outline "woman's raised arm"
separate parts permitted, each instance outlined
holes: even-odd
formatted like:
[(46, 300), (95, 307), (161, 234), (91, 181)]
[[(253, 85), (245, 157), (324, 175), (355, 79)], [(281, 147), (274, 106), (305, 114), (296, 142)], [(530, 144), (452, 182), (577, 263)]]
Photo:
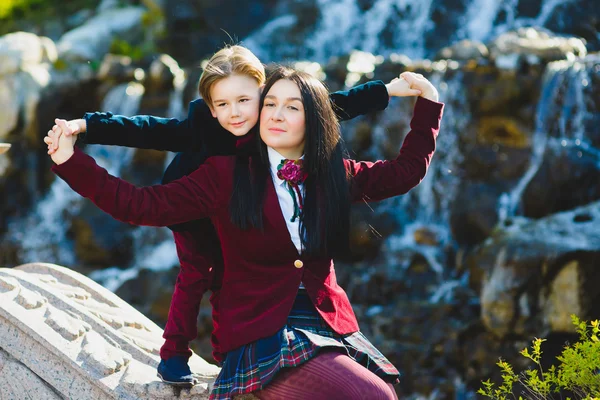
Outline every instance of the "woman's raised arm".
[(421, 182), (425, 176), (435, 150), (437, 137), (443, 112), (443, 104), (419, 96), (416, 103), (410, 125), (411, 129), (405, 138), (398, 156), (395, 160), (370, 162), (349, 160), (345, 160), (345, 165), (351, 176), (351, 196), (353, 201), (376, 201), (406, 193)]

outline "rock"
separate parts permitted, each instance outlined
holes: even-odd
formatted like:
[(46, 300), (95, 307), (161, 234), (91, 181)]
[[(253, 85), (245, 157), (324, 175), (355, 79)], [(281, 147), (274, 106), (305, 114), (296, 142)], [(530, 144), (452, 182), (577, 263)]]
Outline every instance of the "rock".
[(524, 125), (527, 130), (533, 130), (533, 123), (536, 110), (532, 105), (537, 103), (542, 82), (542, 75), (543, 71), (541, 67), (532, 68), (526, 71), (508, 70), (500, 70), (492, 66), (477, 66), (471, 69), (467, 64), (464, 69), (471, 70), (462, 80), (464, 85), (469, 87), (465, 94), (468, 100), (472, 114), (478, 117), (486, 117), (501, 116), (518, 120), (519, 125)]
[(600, 201), (589, 205), (534, 221), (523, 219), (514, 220), (508, 227), (497, 229), (492, 236), (472, 252), (467, 261), (471, 269), (484, 271), (481, 293), (482, 320), (487, 329), (501, 338), (511, 334), (539, 337), (557, 329), (572, 331), (573, 327), (568, 321), (568, 316), (572, 313), (585, 320), (599, 315), (600, 289), (595, 285), (590, 285), (588, 281), (597, 275), (597, 263), (600, 258), (600, 232), (596, 229), (600, 218)]
[[(164, 42), (170, 50), (170, 54), (181, 62), (190, 65), (201, 59), (210, 55), (225, 44), (232, 44), (244, 40), (243, 45), (249, 45), (244, 38), (250, 33), (266, 24), (273, 15), (282, 15), (277, 6), (278, 0), (253, 0), (242, 2), (235, 0), (161, 0), (162, 8), (166, 21), (166, 25)], [(301, 5), (306, 2), (297, 2)]]
[(144, 78), (143, 95), (140, 103), (138, 112), (141, 114), (171, 117), (176, 117), (172, 113), (178, 114), (180, 111), (179, 107), (173, 108), (174, 101), (181, 101), (181, 97), (176, 99), (172, 95), (175, 90), (179, 95), (183, 92), (186, 78), (184, 70), (180, 68), (176, 61), (170, 56), (163, 54), (152, 61)]
[(199, 80), (203, 70), (199, 67), (187, 68), (185, 69), (185, 73), (187, 77), (183, 93), (183, 104), (187, 117), (187, 112), (189, 108), (189, 103), (194, 100), (198, 99), (200, 97), (199, 90)]
[(0, 78), (0, 118), (3, 122), (0, 126), (0, 140), (5, 139), (9, 133), (15, 129), (18, 123), (20, 108), (18, 90), (20, 83), (15, 79), (6, 79)]
[(102, 0), (96, 9), (99, 12), (109, 11), (109, 10), (118, 8), (119, 4), (119, 0)]
[(549, 143), (544, 154), (541, 165), (525, 189), (522, 198), (523, 213), (525, 217), (539, 218), (585, 205), (600, 199), (600, 185), (597, 178), (600, 171), (596, 155), (573, 143), (563, 146), (558, 140), (548, 139)]
[(25, 136), (29, 136), (31, 141), (35, 141), (33, 132), (36, 128), (36, 113), (38, 104), (43, 91), (49, 84), (51, 80), (50, 69), (50, 62), (56, 59), (56, 49), (51, 39), (39, 37), (32, 33), (18, 32), (0, 37), (0, 118), (3, 122), (0, 127), (0, 141), (16, 129), (18, 123), (22, 121), (22, 130)]
[(47, 37), (39, 37), (42, 47), (42, 62), (46, 62), (51, 64), (55, 63), (58, 59), (58, 51), (56, 46), (53, 40)]
[(71, 220), (68, 230), (69, 236), (73, 238), (75, 254), (82, 264), (95, 268), (103, 268), (115, 265), (127, 265), (131, 260), (133, 253), (131, 232), (133, 228), (127, 224), (123, 228), (121, 222), (107, 218), (104, 213), (91, 205), (84, 203), (82, 207), (82, 212)]
[(178, 268), (173, 268), (160, 271), (154, 271), (147, 269), (142, 269), (136, 277), (125, 282), (114, 292), (145, 315), (161, 324), (167, 322), (168, 311), (176, 280)]
[[(504, 190), (511, 186), (510, 182), (521, 178), (526, 171), (529, 165), (531, 156), (531, 148), (527, 147), (523, 148), (516, 148), (505, 145), (495, 143), (496, 140), (506, 140), (507, 135), (503, 135), (499, 139), (496, 134), (488, 131), (487, 134), (476, 133), (476, 137), (488, 142), (488, 144), (482, 144), (478, 143), (463, 146), (463, 159), (461, 166), (464, 172), (464, 180), (475, 183), (482, 182), (493, 182)], [(531, 140), (530, 135), (527, 135), (518, 140)]]
[(160, 183), (160, 178), (163, 174), (164, 170), (165, 160), (167, 156), (167, 152), (150, 149), (135, 149), (135, 151), (131, 162), (131, 166), (124, 176), (127, 176), (127, 179), (141, 186), (147, 186)]
[(530, 139), (531, 133), (522, 126), (515, 119), (508, 117), (493, 116), (489, 117), (482, 117), (479, 121), (477, 132), (478, 142), (486, 144), (497, 144), (519, 149), (530, 147)]
[(579, 286), (582, 278), (579, 263), (578, 261), (571, 261), (566, 264), (557, 274), (550, 284), (550, 294), (545, 304), (544, 314), (547, 319), (546, 323), (553, 332), (573, 332), (573, 327), (571, 315), (582, 315), (583, 307), (581, 303)]
[(154, 60), (150, 65), (146, 81), (146, 88), (147, 92), (156, 92), (160, 91), (169, 92), (174, 88), (174, 80), (177, 78), (184, 80), (185, 73), (179, 66), (177, 62), (170, 56), (166, 54), (162, 54)]
[(21, 128), (22, 136), (28, 137), (29, 143), (36, 147), (40, 142), (37, 136), (37, 109), (42, 93), (48, 85), (50, 81), (50, 75), (47, 66), (41, 65), (24, 67), (23, 70), (0, 78), (0, 117), (4, 122), (0, 127), (0, 139), (6, 138), (8, 134), (14, 131), (17, 127), (18, 122), (22, 123)]
[[(65, 21), (65, 30), (76, 28), (75, 27), (82, 25), (94, 15), (94, 11), (91, 9), (81, 9), (68, 16)], [(99, 6), (97, 11), (101, 11)]]
[(15, 399), (24, 398), (23, 395), (28, 395), (28, 398), (51, 400), (60, 400), (64, 398), (54, 391), (53, 387), (43, 380), (30, 369), (18, 360), (13, 357), (0, 348), (0, 398)]
[(422, 227), (415, 230), (413, 234), (415, 243), (422, 245), (436, 246), (440, 244), (440, 240), (435, 232), (425, 227)]
[(350, 219), (350, 232), (349, 237), (350, 251), (345, 260), (361, 261), (367, 259), (371, 259), (377, 255), (386, 238), (398, 229), (398, 225), (393, 214), (382, 210), (373, 211), (377, 206), (364, 204), (360, 205), (357, 204), (351, 211)]
[(59, 57), (66, 60), (84, 62), (92, 60), (101, 60), (109, 50), (112, 41), (118, 37), (127, 37), (128, 41), (133, 42), (141, 39), (142, 33), (142, 19), (145, 9), (141, 7), (124, 7), (126, 8), (112, 9), (100, 13), (86, 22), (85, 24), (74, 29), (64, 34), (57, 43)]
[(135, 75), (136, 66), (132, 65), (131, 57), (119, 55), (106, 54), (103, 59), (97, 73), (96, 78), (104, 82), (109, 81), (112, 83), (120, 83), (132, 81), (135, 79)]
[(162, 329), (111, 292), (89, 279), (66, 268), (50, 264), (35, 263), (22, 265), (11, 269), (0, 269), (0, 386), (2, 398), (33, 398), (58, 399), (62, 398), (93, 399), (171, 399), (176, 398), (207, 399), (210, 386), (220, 369), (193, 355), (189, 364), (199, 383), (191, 389), (178, 390), (159, 381), (155, 374), (159, 359), (158, 351), (162, 343)]
[(587, 54), (587, 50), (583, 41), (580, 38), (559, 36), (545, 29), (528, 27), (529, 28), (520, 28), (515, 31), (511, 31), (504, 33), (499, 36), (489, 44), (490, 54), (491, 58), (494, 59), (497, 67), (502, 68), (514, 69), (520, 58), (526, 59), (528, 64), (548, 63), (552, 61), (576, 57), (582, 57)]
[(456, 43), (451, 46), (441, 49), (434, 58), (435, 60), (446, 59), (451, 59), (457, 61), (479, 60), (487, 58), (489, 56), (489, 52), (485, 44), (477, 41), (463, 40)]
[(498, 215), (497, 211), (498, 199), (501, 193), (500, 189), (492, 185), (482, 182), (464, 182), (458, 191), (456, 197), (452, 203), (450, 213), (450, 229), (455, 240), (461, 245), (468, 246), (472, 246), (480, 243), (488, 237), (498, 221)]
[(544, 26), (554, 32), (561, 33), (566, 33), (580, 37), (585, 40), (588, 51), (600, 51), (600, 38), (598, 34), (598, 26), (599, 22), (598, 9), (598, 3), (594, 0), (581, 0), (572, 2), (569, 1), (556, 3), (556, 5), (552, 10)]
[(36, 65), (46, 61), (53, 62), (56, 58), (56, 49), (53, 42), (47, 38), (42, 38), (32, 33), (22, 32), (16, 32), (0, 37), (0, 77), (14, 73), (29, 65)]

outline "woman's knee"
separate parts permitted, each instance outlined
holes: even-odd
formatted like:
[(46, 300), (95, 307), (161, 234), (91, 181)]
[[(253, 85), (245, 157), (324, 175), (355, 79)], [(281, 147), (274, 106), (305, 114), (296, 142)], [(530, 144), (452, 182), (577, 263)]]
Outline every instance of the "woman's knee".
[(396, 398), (393, 387), (367, 369), (344, 354), (338, 352), (326, 351), (299, 367), (280, 370), (274, 380), (263, 390), (255, 393), (258, 398), (266, 400), (286, 398), (287, 399), (344, 400), (395, 400)]
[(384, 400), (395, 400), (396, 396), (392, 385), (387, 383), (366, 368), (347, 356), (340, 354), (331, 354), (320, 360), (329, 362), (331, 375), (337, 375), (338, 381), (344, 382), (339, 387), (339, 398), (355, 399)]
[(387, 385), (390, 389), (392, 396), (393, 396), (392, 399), (397, 400), (399, 400), (398, 396), (396, 392), (396, 390), (393, 384), (389, 383), (387, 383)]
[(376, 376), (369, 379), (361, 378), (356, 379), (356, 378), (349, 380), (347, 385), (341, 388), (340, 398), (372, 400), (393, 400), (397, 399), (393, 387), (390, 386), (379, 377)]

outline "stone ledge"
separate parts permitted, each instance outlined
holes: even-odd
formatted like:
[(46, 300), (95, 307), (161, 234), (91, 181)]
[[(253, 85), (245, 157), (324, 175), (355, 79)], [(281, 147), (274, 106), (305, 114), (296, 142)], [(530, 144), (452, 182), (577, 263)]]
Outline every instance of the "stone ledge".
[(160, 360), (159, 351), (162, 341), (162, 329), (117, 296), (88, 278), (69, 269), (51, 264), (34, 263), (0, 270), (0, 398), (33, 398), (48, 399), (71, 398), (96, 400), (101, 399), (207, 399), (212, 383), (220, 369), (193, 354), (189, 364), (200, 383), (191, 389), (179, 389), (162, 383), (156, 376), (156, 368)]

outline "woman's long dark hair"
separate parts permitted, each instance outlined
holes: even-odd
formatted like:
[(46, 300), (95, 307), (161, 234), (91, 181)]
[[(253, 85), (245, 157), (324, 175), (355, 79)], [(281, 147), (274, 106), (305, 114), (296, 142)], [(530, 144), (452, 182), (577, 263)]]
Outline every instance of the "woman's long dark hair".
[[(284, 67), (279, 67), (271, 74), (266, 83), (261, 97), (260, 106), (262, 110), (265, 97), (274, 83), (282, 79), (292, 81), (299, 87), (304, 108), (306, 130), (305, 134), (304, 167), (308, 175), (305, 184), (305, 193), (300, 235), (305, 255), (311, 256), (323, 256), (334, 257), (344, 254), (348, 249), (350, 201), (348, 175), (343, 162), (343, 149), (338, 120), (331, 105), (328, 92), (322, 82), (307, 73)], [(247, 145), (238, 155), (234, 175), (234, 186), (230, 206), (230, 214), (232, 222), (242, 229), (256, 228), (263, 230), (263, 209), (266, 185), (271, 173), (266, 145), (260, 137), (258, 128), (255, 143)]]

